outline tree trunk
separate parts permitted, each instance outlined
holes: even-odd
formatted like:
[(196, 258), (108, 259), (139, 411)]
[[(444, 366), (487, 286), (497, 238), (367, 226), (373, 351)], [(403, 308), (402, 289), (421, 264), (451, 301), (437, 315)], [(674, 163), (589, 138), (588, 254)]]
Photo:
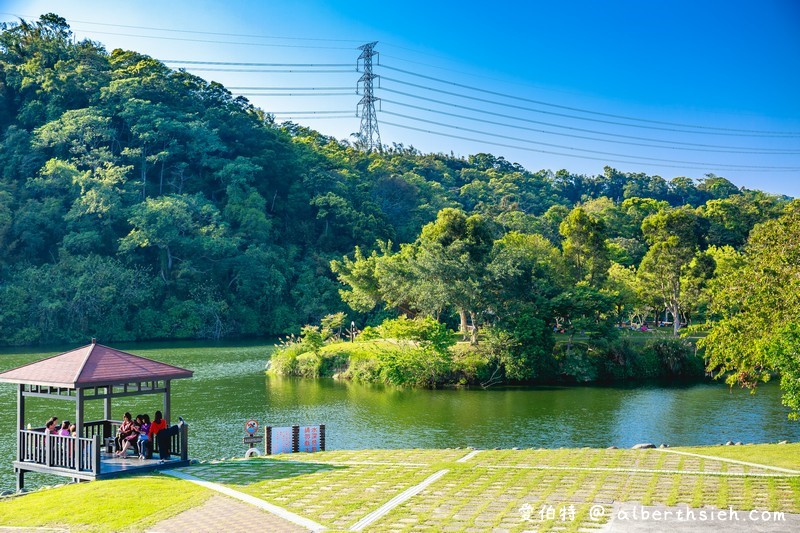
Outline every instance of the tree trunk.
[(681, 319), (680, 314), (680, 308), (678, 302), (672, 302), (670, 307), (670, 311), (673, 316), (673, 334), (676, 338), (679, 334), (680, 324)]
[(471, 324), (472, 322), (472, 327), (470, 339), (470, 343), (473, 345), (478, 345), (477, 334), (478, 332), (476, 324), (476, 315), (473, 311), (469, 313)]
[(462, 335), (465, 340), (467, 335), (467, 312), (463, 309), (459, 309), (460, 322), (459, 331)]

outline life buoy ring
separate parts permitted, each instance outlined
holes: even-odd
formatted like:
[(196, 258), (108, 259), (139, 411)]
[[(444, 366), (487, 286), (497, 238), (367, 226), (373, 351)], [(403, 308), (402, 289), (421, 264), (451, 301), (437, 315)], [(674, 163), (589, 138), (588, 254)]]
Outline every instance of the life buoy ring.
[(256, 448), (251, 448), (246, 451), (246, 452), (244, 456), (245, 458), (256, 457), (260, 456), (260, 451)]

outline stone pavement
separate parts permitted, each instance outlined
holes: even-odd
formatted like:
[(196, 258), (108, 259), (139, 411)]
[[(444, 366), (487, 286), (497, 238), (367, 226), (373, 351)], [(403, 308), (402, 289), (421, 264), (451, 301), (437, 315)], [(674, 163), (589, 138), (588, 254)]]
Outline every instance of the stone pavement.
[(674, 533), (779, 533), (800, 531), (800, 515), (787, 513), (774, 513), (759, 511), (731, 510), (703, 508), (699, 509), (686, 506), (642, 506), (635, 503), (621, 502), (614, 505), (610, 512), (611, 518), (597, 533), (660, 533), (666, 531)]
[(202, 505), (183, 512), (171, 518), (162, 521), (149, 528), (148, 533), (217, 533), (223, 531), (227, 533), (251, 533), (255, 531), (265, 531), (285, 533), (306, 532), (308, 530), (248, 504), (234, 500), (225, 496), (215, 494), (206, 502)]

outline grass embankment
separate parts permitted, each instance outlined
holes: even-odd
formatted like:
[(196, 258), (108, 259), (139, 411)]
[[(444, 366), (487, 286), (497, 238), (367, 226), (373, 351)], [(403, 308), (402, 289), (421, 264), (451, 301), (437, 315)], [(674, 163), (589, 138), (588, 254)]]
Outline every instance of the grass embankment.
[[(645, 505), (687, 505), (698, 508), (800, 512), (800, 444), (682, 448), (676, 450), (710, 457), (689, 456), (669, 450), (544, 449), (481, 451), (464, 462), (456, 462), (470, 450), (382, 450), (336, 451), (206, 463), (184, 469), (190, 474), (244, 492), (321, 523), (335, 531), (346, 530), (369, 513), (437, 471), (447, 470), (445, 475), (371, 525), (369, 531), (505, 529), (511, 531), (577, 531), (595, 528), (608, 519), (614, 502), (638, 502)], [(160, 519), (203, 500), (205, 493), (191, 484), (158, 476), (83, 484), (39, 492), (0, 503), (0, 525), (67, 527), (79, 530), (139, 530), (151, 522), (132, 522), (137, 516), (146, 517), (157, 507)], [(605, 518), (592, 520), (589, 509), (600, 504), (606, 511)], [(770, 466), (799, 469), (796, 474), (771, 470)], [(143, 499), (141, 482), (152, 483)], [(728, 458), (761, 465), (744, 465), (724, 460)], [(553, 506), (555, 516), (539, 513)]]
[(120, 479), (67, 485), (35, 492), (22, 497), (0, 499), (0, 526), (58, 528), (91, 532), (142, 531), (160, 521), (201, 504), (214, 493), (198, 486), (163, 476), (136, 476)]

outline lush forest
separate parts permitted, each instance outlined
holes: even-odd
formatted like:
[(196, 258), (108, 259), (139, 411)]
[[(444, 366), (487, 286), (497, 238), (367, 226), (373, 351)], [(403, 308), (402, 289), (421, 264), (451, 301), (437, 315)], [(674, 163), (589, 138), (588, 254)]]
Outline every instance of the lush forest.
[[(610, 167), (593, 176), (546, 170), (532, 171), (488, 153), (462, 157), (424, 153), (399, 144), (369, 153), (355, 142), (336, 140), (295, 124), (276, 125), (272, 117), (224, 88), (133, 51), (106, 51), (100, 43), (74, 40), (64, 18), (47, 14), (36, 21), (2, 26), (0, 47), (0, 344), (26, 344), (85, 340), (94, 335), (105, 342), (121, 340), (271, 336), (292, 332), (341, 311), (360, 328), (400, 316), (432, 318), (492, 352), (505, 379), (526, 379), (552, 363), (557, 337), (580, 352), (579, 337), (615, 343), (619, 324), (663, 321), (678, 327), (726, 316), (713, 297), (747, 260), (745, 246), (754, 226), (799, 211), (789, 199), (742, 188), (712, 173), (699, 180), (620, 172)], [(612, 350), (607, 357), (626, 358)]]

